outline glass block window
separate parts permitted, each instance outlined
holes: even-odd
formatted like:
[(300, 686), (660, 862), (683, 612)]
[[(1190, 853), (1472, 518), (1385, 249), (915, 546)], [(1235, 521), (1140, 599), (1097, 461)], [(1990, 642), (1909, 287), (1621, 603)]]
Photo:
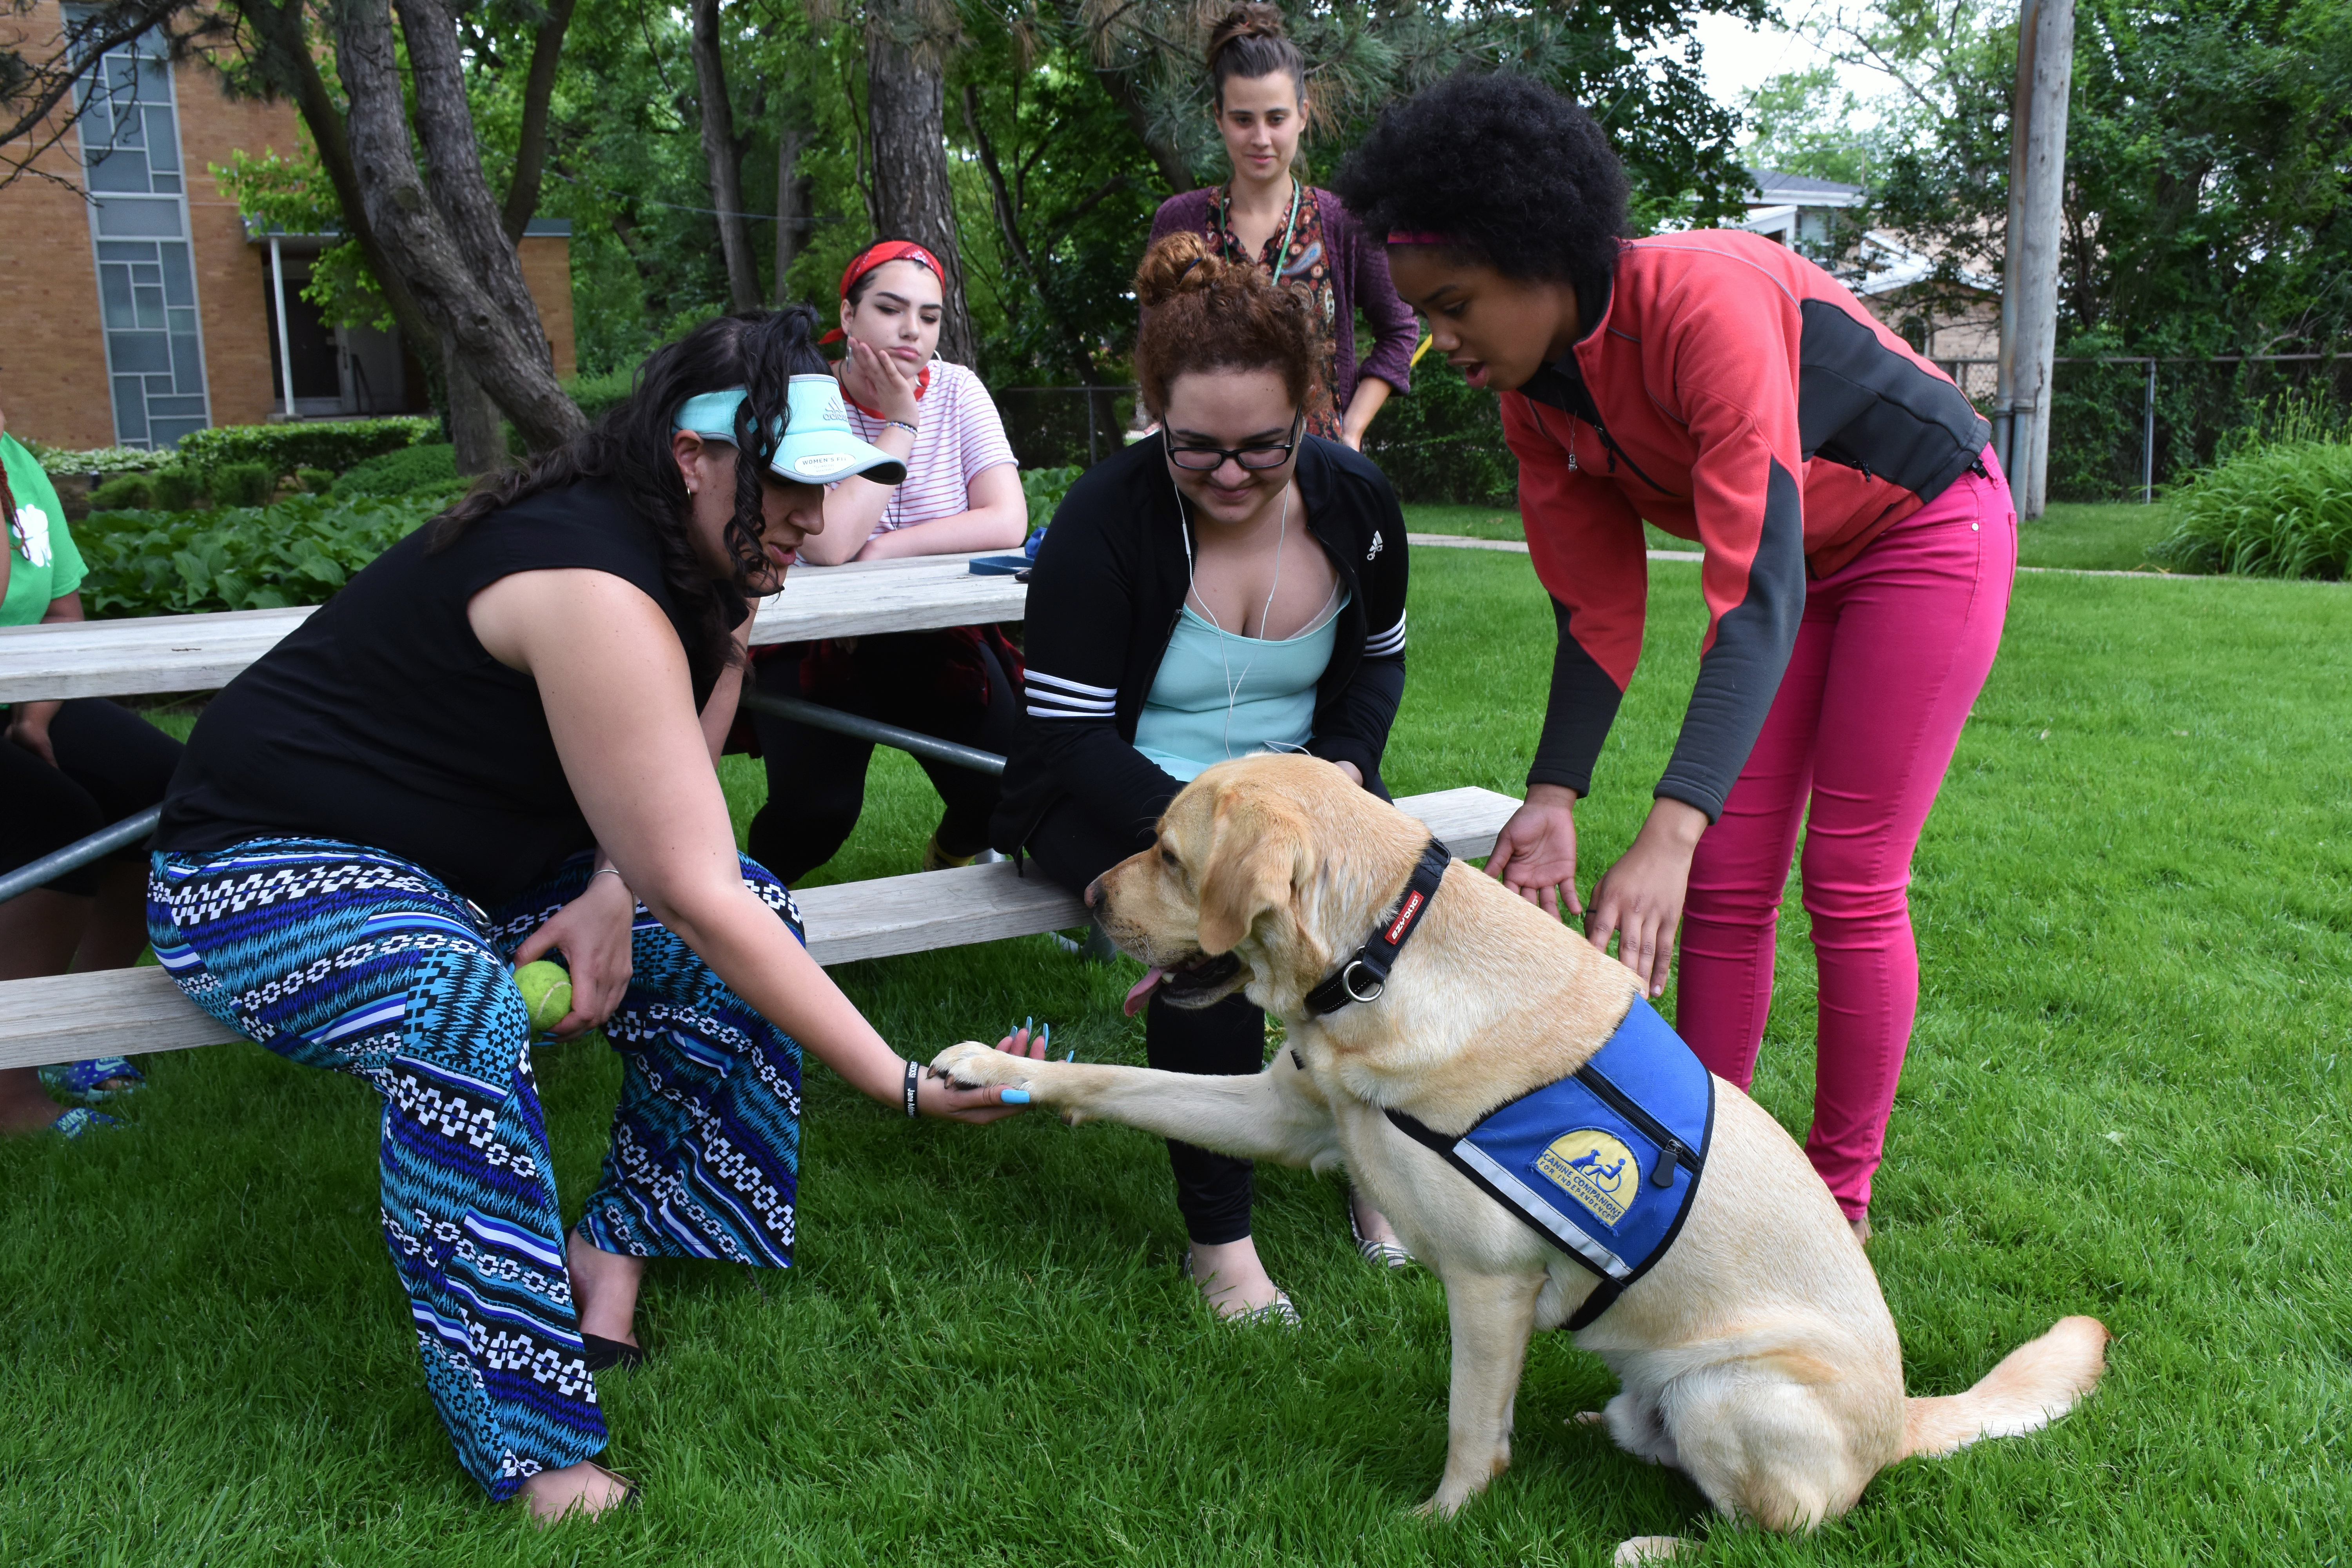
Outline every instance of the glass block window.
[[(158, 31), (109, 55), (76, 88), (82, 112), (77, 127), (88, 189), (92, 236), (117, 438), (124, 446), (162, 449), (210, 423), (173, 86), (163, 37)], [(85, 7), (68, 6), (68, 19), (79, 20)]]

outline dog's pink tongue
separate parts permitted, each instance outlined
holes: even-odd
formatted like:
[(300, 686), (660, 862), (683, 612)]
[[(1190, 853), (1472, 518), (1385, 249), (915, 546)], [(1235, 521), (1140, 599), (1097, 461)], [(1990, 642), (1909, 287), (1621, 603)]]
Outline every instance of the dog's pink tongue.
[(1163, 977), (1165, 971), (1154, 966), (1130, 989), (1124, 1001), (1123, 1009), (1125, 1016), (1132, 1016), (1145, 1005), (1152, 990)]

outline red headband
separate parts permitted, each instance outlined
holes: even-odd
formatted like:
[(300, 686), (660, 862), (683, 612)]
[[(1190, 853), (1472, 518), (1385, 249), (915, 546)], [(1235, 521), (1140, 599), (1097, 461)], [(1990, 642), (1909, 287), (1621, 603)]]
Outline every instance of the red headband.
[(1461, 247), (1462, 242), (1457, 236), (1435, 231), (1393, 230), (1388, 234), (1386, 243), (1390, 245), (1415, 245)]
[(858, 280), (883, 265), (900, 259), (913, 260), (944, 280), (944, 271), (933, 254), (918, 243), (903, 240), (891, 240), (875, 243), (852, 258), (842, 276), (839, 291), (842, 299), (846, 300)]

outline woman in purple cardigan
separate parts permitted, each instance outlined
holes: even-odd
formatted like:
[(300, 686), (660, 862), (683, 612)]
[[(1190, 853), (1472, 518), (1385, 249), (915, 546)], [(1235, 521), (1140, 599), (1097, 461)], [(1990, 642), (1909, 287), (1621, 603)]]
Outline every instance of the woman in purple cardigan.
[[(1302, 184), (1290, 174), (1306, 113), (1303, 55), (1285, 35), (1281, 13), (1270, 4), (1235, 5), (1213, 30), (1208, 52), (1216, 121), (1228, 150), (1233, 176), (1226, 184), (1172, 195), (1157, 211), (1150, 241), (1178, 232), (1199, 233), (1223, 259), (1253, 261), (1307, 297), (1324, 328), (1327, 344), (1322, 385), (1308, 410), (1307, 429), (1360, 449), (1364, 433), (1391, 391), (1405, 392), (1417, 331), (1414, 317), (1397, 294), (1389, 276), (1383, 237), (1367, 237), (1331, 193)], [(1372, 329), (1377, 345), (1362, 365), (1357, 364), (1354, 310), (1360, 306)]]

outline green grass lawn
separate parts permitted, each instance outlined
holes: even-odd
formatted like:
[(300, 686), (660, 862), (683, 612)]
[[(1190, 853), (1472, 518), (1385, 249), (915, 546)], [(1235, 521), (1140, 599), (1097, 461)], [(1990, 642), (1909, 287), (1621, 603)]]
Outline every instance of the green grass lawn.
[[(2027, 567), (2126, 571), (2146, 568), (2148, 547), (2170, 534), (2175, 526), (2172, 507), (2161, 501), (2153, 505), (2052, 503), (2043, 517), (2021, 525), (2020, 563)], [(1525, 538), (1517, 513), (1510, 509), (1447, 505), (1409, 505), (1403, 509), (1412, 531), (1514, 541)], [(1689, 552), (1696, 547), (1644, 523), (1651, 548)]]
[[(1610, 1394), (1606, 1371), (1559, 1334), (1534, 1345), (1519, 1402), (1516, 1466), (1451, 1524), (1413, 1517), (1442, 1467), (1448, 1362), (1444, 1296), (1427, 1274), (1375, 1275), (1349, 1248), (1338, 1179), (1261, 1172), (1260, 1246), (1307, 1316), (1297, 1334), (1213, 1325), (1176, 1275), (1183, 1245), (1157, 1142), (1110, 1125), (916, 1126), (811, 1070), (799, 1266), (767, 1276), (715, 1265), (656, 1264), (639, 1322), (656, 1359), (605, 1384), (616, 1467), (646, 1485), (642, 1510), (542, 1536), (460, 1476), (429, 1405), (374, 1217), (376, 1102), (362, 1087), (240, 1046), (158, 1056), (121, 1135), (0, 1145), (0, 1563), (1601, 1563), (1631, 1533), (1708, 1532), (1707, 1563), (2122, 1564), (2342, 1562), (2352, 1530), (2352, 1245), (2343, 1220), (2352, 1192), (2352, 836), (2342, 723), (2352, 591), (2326, 584), (2030, 576), (1915, 868), (1925, 994), (1877, 1194), (1873, 1257), (1895, 1311), (1913, 1392), (1955, 1392), (2063, 1312), (2095, 1312), (2117, 1333), (2100, 1394), (2052, 1431), (1895, 1468), (1845, 1517), (1802, 1542), (1709, 1527), (1694, 1489), (1565, 1419)], [(1522, 555), (1428, 550), (1414, 563), (1412, 677), (1389, 771), (1399, 793), (1462, 783), (1517, 788), (1550, 661), (1550, 617)], [(1087, 966), (1040, 938), (845, 968), (839, 977), (890, 1039), (920, 1055), (1034, 1014), (1089, 1058), (1139, 1060), (1141, 1031), (1118, 1011), (1133, 966)], [(1582, 819), (1591, 870), (1628, 839), (1671, 743), (1702, 618), (1695, 574), (1657, 572), (1648, 651)], [(576, 1202), (592, 1181), (619, 1073), (608, 1052), (581, 1044), (539, 1055), (562, 1187)], [(1812, 965), (1793, 897), (1758, 1096), (1796, 1133), (1809, 1108)], [(884, 753), (865, 824), (829, 876), (910, 870), (937, 805), (905, 759)], [(758, 775), (730, 769), (747, 811)]]

